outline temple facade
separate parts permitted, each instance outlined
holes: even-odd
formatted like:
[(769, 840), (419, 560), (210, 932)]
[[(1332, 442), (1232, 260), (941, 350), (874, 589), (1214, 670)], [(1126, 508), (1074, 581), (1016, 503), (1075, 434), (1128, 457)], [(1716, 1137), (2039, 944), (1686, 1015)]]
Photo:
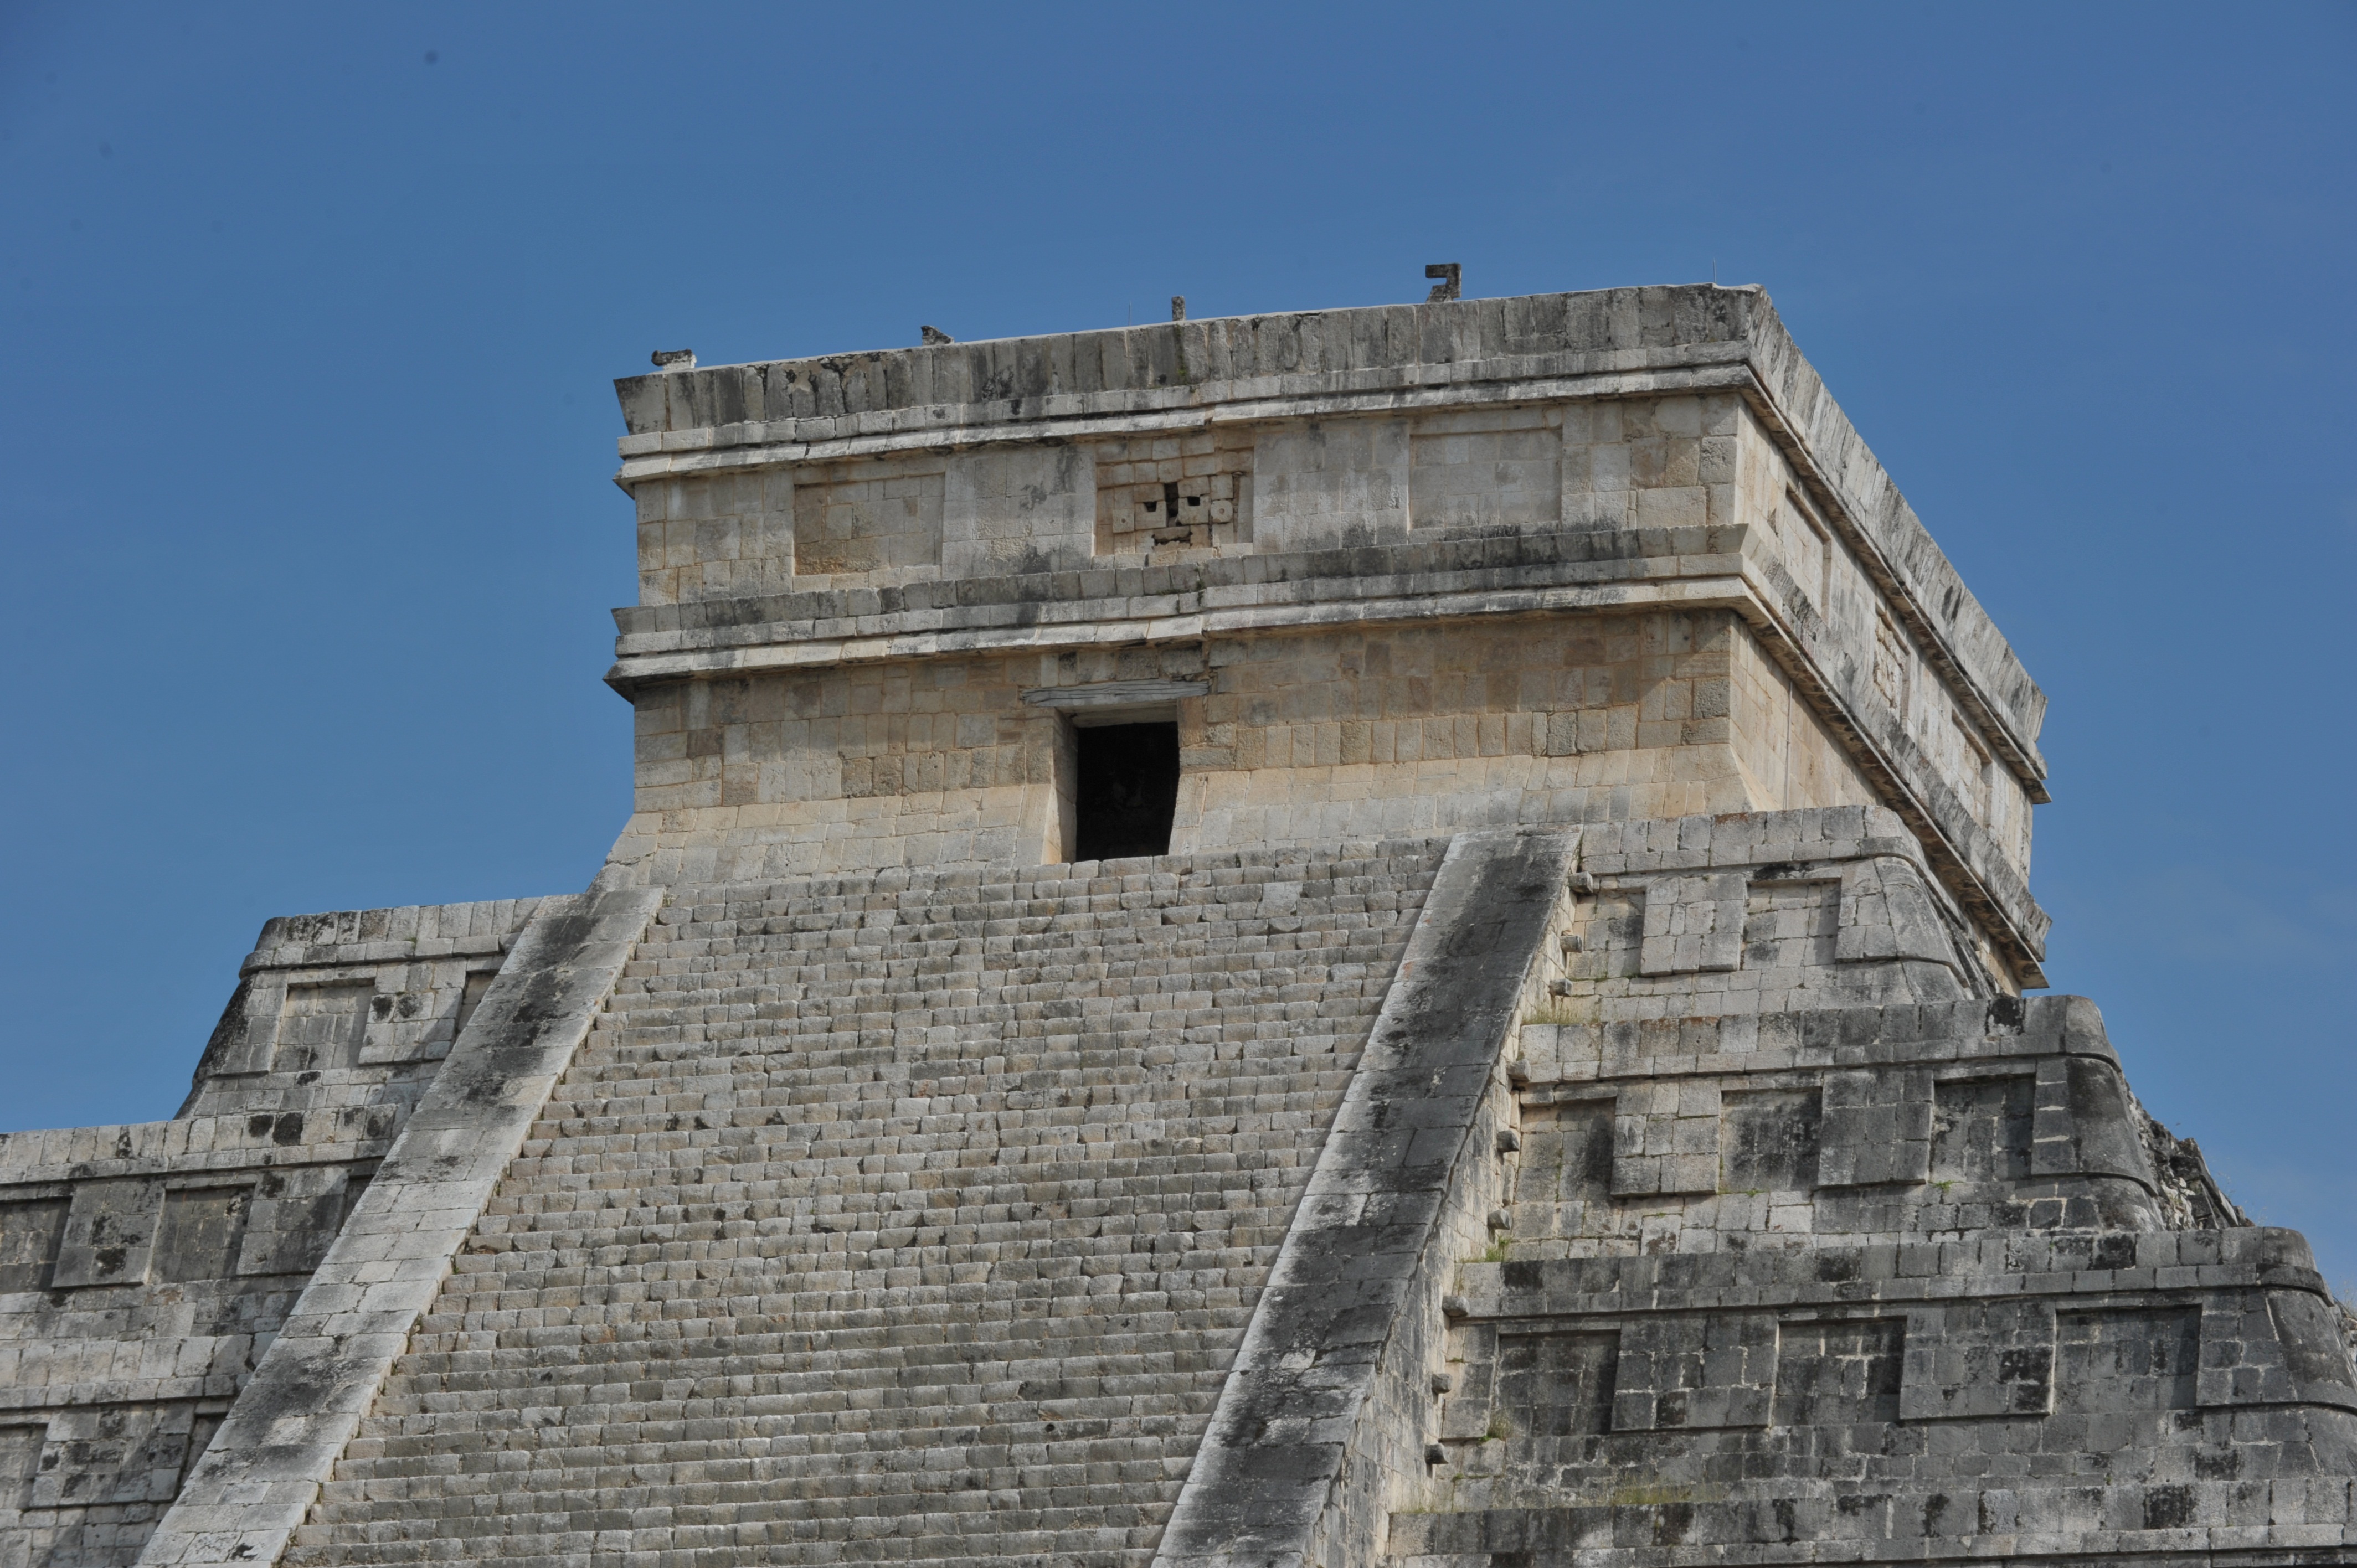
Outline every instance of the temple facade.
[(640, 579), (606, 680), (635, 709), (635, 811), (584, 891), (509, 901), (290, 917), (266, 924), (173, 1121), (0, 1138), (0, 1565), (1050, 1563), (1069, 1568), (1683, 1568), (1722, 1563), (2357, 1563), (2357, 1392), (2345, 1315), (2296, 1233), (2251, 1226), (2184, 1141), (2143, 1112), (2092, 1003), (2040, 994), (2047, 918), (2028, 890), (2044, 697), (1754, 289), (1692, 285), (1290, 314), (712, 368), (680, 351), (619, 386)]

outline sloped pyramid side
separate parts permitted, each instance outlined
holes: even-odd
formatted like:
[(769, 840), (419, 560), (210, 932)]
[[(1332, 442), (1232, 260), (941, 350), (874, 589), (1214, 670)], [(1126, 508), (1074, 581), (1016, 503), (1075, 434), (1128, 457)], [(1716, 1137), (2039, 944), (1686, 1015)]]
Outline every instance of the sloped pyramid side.
[(1141, 1564), (1150, 1556), (1440, 855), (1437, 843), (1012, 870), (994, 876), (895, 876), (676, 892), (512, 1165), (288, 1556), (300, 1564), (559, 1560), (662, 1552), (673, 1562), (1030, 1561)]

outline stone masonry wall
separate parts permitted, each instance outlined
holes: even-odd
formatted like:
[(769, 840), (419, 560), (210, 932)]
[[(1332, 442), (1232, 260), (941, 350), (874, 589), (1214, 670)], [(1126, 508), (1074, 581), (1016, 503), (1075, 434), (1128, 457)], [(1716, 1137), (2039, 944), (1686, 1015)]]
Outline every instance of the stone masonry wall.
[(1674, 814), (1750, 807), (1733, 757), (1730, 672), (1733, 645), (1746, 637), (1731, 616), (1599, 616), (1492, 624), (1338, 630), (1218, 642), (1206, 649), (1211, 693), (1200, 700), (1200, 732), (1182, 732), (1184, 772), (1175, 843), (1200, 848), (1256, 842), (1312, 841), (1348, 830), (1437, 833), (1469, 826)]
[(1823, 639), (1824, 659), (1864, 711), (1901, 733), (2018, 874), (2027, 876), (2029, 854), (2030, 799), (2020, 779), (1994, 760), (1991, 737), (1961, 706), (1927, 659), (1922, 642), (1893, 616), (1889, 601), (1873, 585), (1850, 545), (1829, 530), (1790, 461), (1757, 418), (1745, 411), (1736, 422), (1741, 438), (1737, 513), (1756, 529), (1804, 602), (1802, 630)]
[(115, 1568), (135, 1561), (360, 1198), (536, 899), (286, 917), (266, 922), (177, 1118), (155, 1123), (0, 1134), (0, 1563), (15, 1568)]
[(1873, 804), (1878, 802), (1878, 790), (1799, 692), (1791, 676), (1763, 650), (1756, 636), (1745, 634), (1730, 639), (1730, 712), (1735, 758), (1748, 799), (1758, 810), (1795, 810), (1819, 806)]
[[(2045, 921), (2027, 899), (2028, 806), (2045, 796), (2034, 734), (2043, 701), (1798, 356), (1758, 292), (1713, 288), (1562, 295), (1197, 324), (704, 371), (685, 367), (619, 386), (630, 420), (621, 482), (651, 490), (643, 605), (625, 620), (614, 681), (627, 690), (746, 670), (1178, 639), (1281, 628), (1305, 595), (1260, 585), (1325, 579), (1318, 622), (1512, 615), (1652, 605), (1733, 609), (1874, 797), (1904, 811), (1948, 883), (2025, 981), (2033, 980)], [(1634, 569), (1574, 596), (1521, 585), (1470, 596), (1410, 564), (1442, 541), (1563, 540), (1605, 536)], [(1489, 779), (1481, 811), (1415, 822), (1389, 808), (1333, 826), (1344, 833), (1444, 831), (1455, 822), (1496, 820), (1502, 794), (1528, 786)], [(942, 831), (991, 841), (1042, 838), (1012, 799), (966, 814)], [(1776, 778), (1752, 771), (1746, 803), (1802, 805), (1835, 797)], [(1716, 580), (1695, 545), (1720, 533), (1741, 536), (1732, 574)], [(1183, 565), (1204, 568), (1200, 593), (1127, 585)], [(867, 829), (899, 842), (904, 825), (866, 813)], [(854, 864), (808, 856), (770, 870)], [(1641, 539), (1695, 534), (1662, 553)]]
[(1108, 682), (1200, 678), (1200, 646), (935, 660), (673, 685), (648, 693), (636, 704), (637, 811), (614, 854), (618, 864), (646, 860), (656, 881), (865, 869), (891, 865), (1038, 865), (1063, 859), (1058, 768), (1064, 756), (1057, 710), (1024, 702), (1024, 693)]
[[(1379, 1169), (1320, 1182), (1296, 1230), (1367, 1224), (1362, 1268), (1284, 1274), (1222, 1402), (1253, 1414), (1215, 1427), (1157, 1562), (1165, 1567), (1676, 1568), (1721, 1563), (2344, 1563), (2357, 1552), (2357, 1387), (2349, 1329), (2298, 1236), (2247, 1226), (2190, 1154), (2137, 1108), (2098, 1015), (2083, 999), (1994, 995), (1894, 814), (1854, 807), (1588, 827), (1549, 948), (1495, 1071), (1425, 1069), (1422, 1091), (1348, 1120), (1389, 1133)], [(1446, 1195), (1492, 1202), (1484, 1234), (1420, 1223), (1438, 1188), (1402, 1169), (1463, 1146)], [(1359, 1313), (1359, 1282), (1426, 1273), (1444, 1294)], [(1465, 1009), (1415, 1009), (1436, 1047), (1467, 1053), (1485, 1033)], [(1332, 1391), (1360, 1386), (1371, 1354), (1386, 1369), (1375, 1418), (1343, 1421)]]
[(1876, 579), (1906, 600), (1897, 612), (1933, 639), (2012, 748), (2029, 760), (2044, 700), (1791, 339), (1761, 290), (1698, 286), (1623, 289), (1236, 318), (657, 373), (616, 383), (630, 434), (622, 439), (623, 483), (894, 450), (938, 449), (965, 440), (1063, 439), (1198, 424), (1207, 417), (1258, 419), (1421, 413), (1448, 405), (1736, 391), (1801, 460), (1829, 522), (1871, 561)]
[(530, 1564), (657, 1553), (676, 1563), (1007, 1561), (1073, 1565), (1146, 1563), (1438, 859), (1438, 844), (1204, 854), (1096, 865), (678, 889), (533, 1129), (288, 1556), (301, 1565), (498, 1560)]
[(1180, 726), (1182, 785), (1172, 843), (1182, 852), (1381, 834), (1431, 836), (1474, 825), (1582, 822), (1867, 801), (1873, 793), (1736, 616), (1710, 613), (1591, 616), (1277, 633), (1141, 648), (926, 660), (673, 685), (643, 693), (638, 704), (639, 812), (616, 857), (728, 875), (836, 871), (903, 864), (1049, 863), (1061, 858), (1058, 694), (1145, 682), (1191, 693), (1165, 702)]
[[(1627, 398), (1308, 421), (1237, 421), (1073, 444), (899, 454), (645, 481), (638, 489), (642, 605), (741, 597), (823, 578), (845, 586), (904, 583), (975, 568), (999, 539), (1060, 567), (1086, 555), (1139, 563), (1173, 551), (1254, 547), (1276, 552), (1403, 542), (1411, 532), (1435, 535), (1566, 528), (1687, 527), (1738, 521), (1738, 455), (1758, 447), (1737, 437), (1750, 417), (1734, 392), (1705, 395)], [(1078, 483), (1094, 490), (1093, 528), (1083, 536), (1071, 506), (1054, 503)]]
[[(1742, 736), (1746, 806), (1910, 796), (1927, 818), (1918, 830), (2001, 886), (1997, 901), (2020, 904), (2029, 798), (1993, 733), (1961, 703), (1945, 667), (1816, 508), (1789, 455), (1739, 392), (1714, 392), (1305, 420), (1222, 421), (1165, 434), (895, 453), (643, 482), (654, 518), (641, 528), (648, 607), (686, 609), (736, 647), (810, 645), (816, 662), (928, 662), (958, 650), (1183, 643), (1229, 619), (1232, 632), (1283, 628), (1285, 595), (1172, 595), (1159, 617), (1125, 590), (1125, 563), (1206, 564), (1255, 584), (1361, 576), (1372, 599), (1354, 618), (1395, 616), (1399, 596), (1428, 596), (1432, 616), (1494, 616), (1527, 607), (1456, 590), (1402, 554), (1421, 541), (1529, 538), (1620, 535), (1607, 554), (1672, 553), (1641, 562), (1650, 596), (1684, 596), (1705, 563), (1686, 553), (1719, 534), (1740, 542), (1732, 579), (1694, 596), (1734, 607), (1772, 648), (1743, 660), (1761, 700)], [(747, 867), (755, 875), (937, 857), (938, 845), (1056, 857), (1060, 834), (988, 759), (969, 759), (1000, 795), (909, 800), (835, 813), (832, 836), (881, 839), (873, 854), (780, 858)], [(1317, 832), (1437, 832), (1477, 821), (1515, 821), (1513, 800), (1563, 788), (1553, 769), (1498, 764), (1468, 786), (1480, 805), (1417, 814), (1398, 803), (1334, 816)], [(1395, 772), (1389, 796), (1449, 795), (1463, 786), (1418, 763)], [(735, 597), (678, 604), (701, 554)], [(734, 818), (705, 818), (713, 837), (678, 840), (673, 844), (740, 850)], [(1204, 801), (1208, 826), (1189, 844), (1219, 844), (1231, 801)], [(921, 596), (958, 607), (948, 619), (903, 612)], [(1712, 798), (1684, 795), (1653, 807), (1664, 814), (1707, 808)], [(1287, 780), (1255, 780), (1261, 802), (1299, 794)], [(649, 639), (625, 617), (625, 661)], [(847, 787), (857, 797), (866, 757), (856, 753)], [(753, 564), (754, 539), (786, 555)], [(1266, 837), (1258, 803), (1247, 833)]]

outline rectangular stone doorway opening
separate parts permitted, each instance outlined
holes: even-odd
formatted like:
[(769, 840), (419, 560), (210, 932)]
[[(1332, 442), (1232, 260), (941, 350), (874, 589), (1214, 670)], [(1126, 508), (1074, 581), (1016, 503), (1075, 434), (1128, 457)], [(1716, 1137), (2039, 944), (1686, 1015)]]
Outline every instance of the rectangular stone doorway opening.
[(1178, 727), (1175, 722), (1081, 723), (1076, 724), (1073, 858), (1079, 861), (1168, 854), (1177, 802), (1179, 771)]

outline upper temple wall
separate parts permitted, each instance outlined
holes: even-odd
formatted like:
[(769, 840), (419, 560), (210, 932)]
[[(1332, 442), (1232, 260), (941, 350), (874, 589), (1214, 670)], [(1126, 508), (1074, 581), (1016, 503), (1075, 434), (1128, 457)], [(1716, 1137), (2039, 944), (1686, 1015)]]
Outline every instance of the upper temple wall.
[[(1792, 344), (1762, 291), (1691, 285), (1243, 317), (665, 372), (617, 382), (628, 426), (620, 481), (640, 499), (647, 603), (774, 595), (814, 584), (793, 553), (886, 584), (904, 575), (1038, 573), (1153, 546), (1155, 489), (1175, 482), (1200, 547), (1286, 548), (1325, 536), (1329, 520), (1355, 519), (1362, 543), (1415, 526), (1579, 527), (1664, 521), (1727, 476), (1625, 486), (1643, 507), (1580, 509), (1577, 495), (1611, 496), (1614, 476), (1555, 456), (1564, 414), (1496, 409), (1454, 431), (1445, 410), (1673, 391), (1734, 390), (1751, 406), (1795, 467), (1797, 485), (1893, 600), (1891, 612), (2032, 779), (2045, 699)], [(748, 485), (672, 488), (644, 481), (723, 473), (761, 477)], [(1378, 416), (1340, 430), (1283, 425), (1350, 414)], [(1136, 467), (1146, 456), (1184, 469), (1178, 480)], [(1260, 426), (1245, 443), (1216, 430), (1240, 421)], [(1052, 440), (1078, 450), (1002, 450)]]
[[(1729, 798), (1815, 803), (1866, 794), (1903, 812), (1967, 904), (1992, 914), (2031, 973), (2046, 920), (2027, 895), (2029, 805), (2046, 798), (2035, 737), (2044, 699), (1839, 415), (1756, 289), (1626, 291), (1222, 321), (664, 373), (618, 383), (630, 424), (619, 481), (637, 501), (641, 603), (620, 612), (615, 683), (664, 730), (672, 684), (1120, 648), (1170, 651), (1405, 618), (1442, 625), (1609, 610), (1731, 611), (1748, 629), (1735, 678), (1751, 683), (1750, 730), (1731, 736)], [(1054, 859), (1058, 848), (1028, 803), (983, 835), (999, 852)], [(786, 770), (807, 779), (864, 777), (872, 761), (855, 747), (800, 752)], [(642, 755), (641, 812), (703, 762)], [(847, 782), (831, 840), (887, 831)], [(663, 843), (743, 845), (744, 823), (683, 828), (675, 817)], [(1374, 762), (1377, 792), (1426, 793), (1405, 763)], [(942, 756), (964, 778), (998, 768), (959, 738)]]

